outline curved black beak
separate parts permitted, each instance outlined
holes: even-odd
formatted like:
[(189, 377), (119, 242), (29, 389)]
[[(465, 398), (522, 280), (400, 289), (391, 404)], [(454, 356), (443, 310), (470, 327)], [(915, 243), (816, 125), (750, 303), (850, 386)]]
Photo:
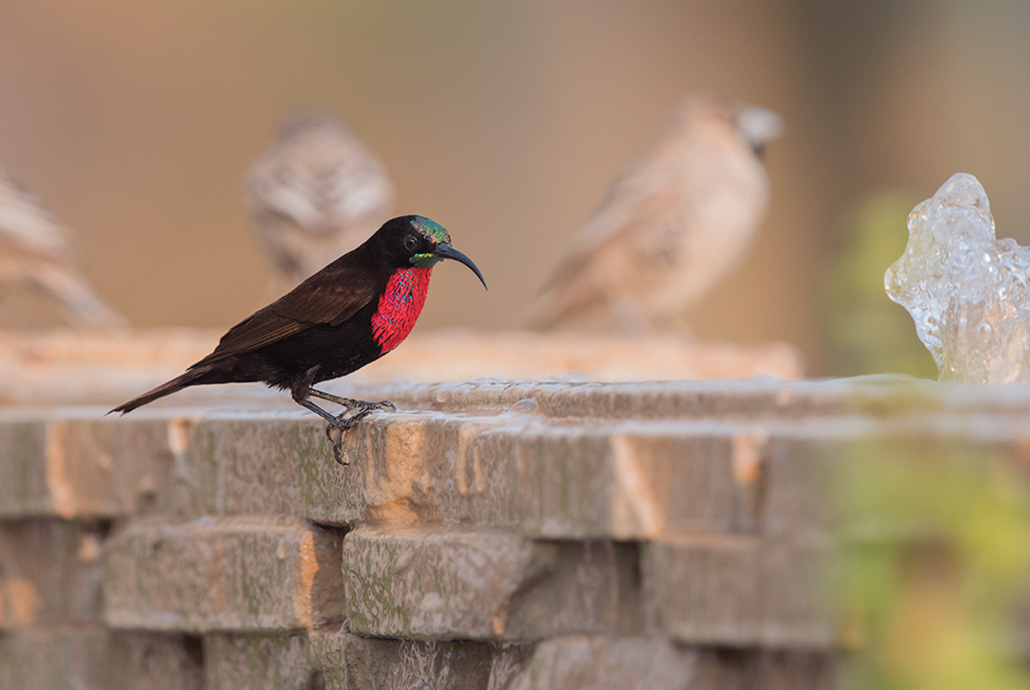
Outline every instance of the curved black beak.
[(486, 289), (488, 289), (484, 279), (479, 269), (470, 258), (446, 243), (440, 243), (435, 247), (434, 254), (439, 257), (457, 261), (469, 267), (477, 276)]

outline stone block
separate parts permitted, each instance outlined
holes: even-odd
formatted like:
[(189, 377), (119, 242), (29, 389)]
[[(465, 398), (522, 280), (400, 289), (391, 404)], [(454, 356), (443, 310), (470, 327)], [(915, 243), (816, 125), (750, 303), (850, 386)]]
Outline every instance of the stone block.
[(838, 428), (836, 436), (810, 429), (793, 434), (781, 434), (769, 440), (764, 455), (765, 468), (767, 479), (764, 506), (764, 524), (766, 532), (773, 537), (827, 536), (835, 529), (837, 522), (834, 515), (834, 497), (838, 487), (835, 483), (834, 471), (854, 456), (856, 445), (855, 430)]
[(200, 690), (204, 688), (203, 679), (204, 658), (201, 639), (194, 636), (171, 634), (160, 634), (135, 631), (114, 631), (109, 635), (106, 653), (93, 660), (97, 665), (103, 665), (107, 682), (98, 686), (98, 690)]
[(314, 671), (308, 662), (307, 635), (301, 634), (268, 636), (264, 635), (238, 635), (213, 633), (203, 636), (204, 656), (205, 688), (212, 690), (243, 688), (250, 690), (279, 690), (284, 688), (302, 690), (312, 687)]
[(349, 465), (342, 466), (333, 461), (323, 422), (292, 413), (242, 417), (222, 416), (199, 421), (184, 465), (192, 492), (189, 510), (195, 514), (291, 514), (329, 525), (365, 524), (400, 525), (442, 521), (490, 526), (511, 526), (517, 521), (517, 480), (512, 448), (519, 429), (510, 419), (476, 418), (436, 413), (397, 412), (374, 415), (345, 434), (344, 449)]
[(829, 690), (841, 687), (837, 662), (832, 653), (786, 650), (703, 648), (699, 651), (699, 663), (690, 689), (707, 690)]
[(523, 517), (521, 528), (527, 536), (560, 539), (653, 539), (668, 531), (689, 530), (712, 532), (752, 532), (758, 530), (762, 487), (761, 447), (766, 433), (718, 423), (623, 422), (615, 425), (595, 425), (530, 428), (518, 438), (519, 485)]
[(355, 523), (398, 526), (442, 522), (490, 527), (510, 527), (518, 522), (517, 477), (513, 451), (514, 443), (526, 422), (515, 416), (473, 417), (452, 414), (399, 412), (376, 419), (374, 424), (361, 425), (348, 433), (346, 447), (351, 463), (346, 469), (343, 496), (344, 514)]
[(512, 644), (489, 644), (459, 641), (403, 640), (361, 637), (347, 632), (313, 631), (309, 637), (309, 660), (319, 675), (320, 686), (328, 690), (364, 690), (370, 688), (408, 689), (429, 688), (436, 690), (504, 690), (531, 650), (528, 646)]
[(344, 572), (347, 585), (348, 617), (355, 633), (425, 639), (528, 640), (566, 633), (628, 633), (642, 629), (638, 576), (638, 553), (635, 545), (610, 542), (564, 542), (530, 541), (512, 533), (440, 528), (389, 530), (362, 527), (348, 534), (344, 543)]
[(101, 525), (52, 518), (0, 522), (0, 630), (42, 624), (99, 622), (101, 610), (102, 564), (105, 528)]
[(144, 418), (129, 420), (103, 417), (53, 417), (49, 421), (9, 419), (0, 424), (0, 517), (11, 518), (53, 516), (65, 517), (115, 518), (151, 509), (158, 497), (159, 487), (168, 487), (174, 478), (174, 460), (189, 444), (193, 421), (183, 418)]
[(832, 645), (836, 632), (829, 588), (834, 550), (828, 541), (770, 540), (754, 535), (681, 535), (666, 537), (643, 546), (642, 565), (643, 595), (649, 623), (653, 630), (682, 643), (736, 647), (762, 646), (823, 649)]
[(56, 514), (55, 500), (49, 489), (46, 458), (47, 436), (47, 422), (39, 417), (31, 418), (20, 418), (5, 416), (0, 422), (0, 517), (11, 518)]
[(29, 628), (25, 630), (0, 635), (0, 687), (22, 690), (54, 690), (79, 687), (89, 690), (107, 688), (105, 668), (108, 663), (109, 633), (101, 628), (74, 629)]
[(537, 417), (519, 413), (490, 417), (400, 412), (375, 416), (347, 433), (343, 446), (350, 465), (343, 467), (331, 461), (321, 422), (294, 417), (214, 418), (199, 422), (186, 465), (196, 499), (191, 510), (204, 514), (291, 513), (323, 524), (403, 526), (445, 522), (479, 527), (511, 529), (517, 525), (529, 536), (551, 539), (646, 539), (670, 530), (754, 531), (758, 525), (763, 475), (760, 455), (765, 438), (761, 430), (718, 423), (623, 422), (615, 426), (545, 424)]
[(343, 588), (340, 573), (341, 534), (293, 518), (251, 517), (199, 519), (174, 525), (143, 521), (133, 523), (109, 540), (104, 586), (105, 618), (110, 626), (145, 630), (275, 632), (299, 629), (340, 619), (343, 612)]
[(699, 652), (678, 648), (664, 639), (631, 637), (621, 638), (569, 636), (540, 642), (510, 684), (506, 686), (508, 690), (554, 690), (588, 688), (595, 690), (623, 690), (627, 688), (646, 688), (650, 690), (690, 690), (720, 686), (696, 684), (699, 668)]
[(808, 650), (826, 650), (831, 648), (840, 637), (842, 613), (834, 604), (838, 599), (833, 592), (834, 582), (840, 582), (840, 550), (827, 538), (779, 539), (766, 538), (762, 546), (762, 567), (763, 581), (761, 646), (779, 649)]
[(348, 470), (334, 462), (330, 445), (324, 434), (325, 423), (310, 415), (291, 411), (277, 413), (269, 411), (239, 415), (218, 415), (206, 417), (198, 422), (191, 445), (182, 464), (191, 492), (181, 501), (191, 514), (214, 515), (281, 514), (308, 518), (324, 524), (344, 524), (348, 518), (342, 511), (341, 494)]
[(22, 690), (190, 690), (203, 690), (202, 652), (197, 638), (175, 635), (157, 635), (137, 632), (113, 634), (101, 628), (65, 627), (28, 628), (0, 636), (0, 687)]
[(755, 644), (760, 638), (762, 622), (763, 584), (761, 541), (756, 535), (692, 535), (688, 537), (662, 539), (642, 546), (642, 573), (644, 598), (649, 620), (660, 633), (687, 644), (711, 644), (741, 646)]

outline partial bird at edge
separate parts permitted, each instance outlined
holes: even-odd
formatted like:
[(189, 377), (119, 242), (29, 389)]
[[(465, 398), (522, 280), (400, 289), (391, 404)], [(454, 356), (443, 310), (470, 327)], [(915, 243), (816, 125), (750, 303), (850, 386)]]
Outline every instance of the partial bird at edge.
[(68, 321), (77, 327), (117, 331), (129, 326), (127, 320), (99, 298), (74, 263), (71, 232), (57, 220), (52, 211), (19, 180), (0, 165), (0, 285), (9, 288), (23, 287), (43, 293), (58, 303)]
[(678, 105), (650, 145), (620, 173), (589, 220), (578, 230), (523, 321), (527, 328), (541, 330), (563, 325), (598, 307), (607, 305), (627, 331), (639, 334), (688, 331), (683, 313), (728, 274), (747, 252), (766, 211), (769, 194), (768, 178), (761, 160), (767, 143), (781, 135), (782, 121), (774, 112), (720, 94), (702, 93), (686, 98)]
[(317, 111), (304, 111), (287, 120), (251, 167), (246, 179), (246, 201), (252, 212), (258, 236), (283, 280), (292, 287), (316, 272), (332, 260), (360, 245), (389, 217), (396, 192), (384, 165), (354, 133), (339, 121)]

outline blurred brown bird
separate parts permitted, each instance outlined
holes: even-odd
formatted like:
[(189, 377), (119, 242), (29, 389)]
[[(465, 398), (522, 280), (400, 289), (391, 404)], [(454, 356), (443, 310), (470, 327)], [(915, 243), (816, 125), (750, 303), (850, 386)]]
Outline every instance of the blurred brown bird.
[(388, 218), (394, 196), (394, 189), (384, 166), (344, 125), (321, 113), (307, 112), (290, 119), (250, 169), (246, 187), (246, 195), (260, 235), (276, 266), (289, 283), (296, 284), (365, 241)]
[(25, 287), (41, 291), (59, 302), (68, 320), (76, 326), (113, 330), (127, 326), (127, 321), (98, 298), (74, 265), (71, 233), (38, 198), (4, 168), (0, 165), (0, 285), (4, 290)]
[(548, 328), (603, 304), (612, 309), (627, 330), (635, 333), (687, 329), (682, 312), (716, 284), (745, 254), (766, 211), (769, 194), (767, 175), (761, 161), (765, 145), (781, 133), (781, 119), (771, 111), (714, 93), (691, 96), (679, 104), (652, 144), (616, 178), (593, 215), (575, 236), (524, 322), (531, 328)]

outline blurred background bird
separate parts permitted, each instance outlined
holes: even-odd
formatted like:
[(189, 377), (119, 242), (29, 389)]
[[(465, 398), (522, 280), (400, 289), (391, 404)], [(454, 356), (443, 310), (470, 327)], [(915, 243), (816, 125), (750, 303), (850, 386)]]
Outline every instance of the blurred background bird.
[(389, 216), (394, 196), (394, 188), (383, 165), (362, 142), (341, 123), (319, 112), (304, 112), (287, 121), (250, 170), (246, 187), (247, 201), (253, 213), (259, 235), (281, 275), (285, 287), (291, 287), (364, 242)]
[(604, 304), (611, 309), (628, 332), (687, 331), (683, 312), (728, 273), (745, 254), (767, 209), (769, 182), (761, 160), (767, 143), (781, 134), (781, 119), (769, 110), (717, 94), (698, 94), (682, 100), (650, 146), (618, 176), (587, 223), (577, 232), (524, 322), (529, 328), (546, 329), (578, 317)]
[(0, 288), (5, 292), (21, 288), (27, 288), (42, 292), (59, 303), (67, 319), (73, 324), (79, 327), (113, 330), (128, 326), (127, 321), (97, 296), (74, 264), (71, 234), (37, 196), (33, 194), (4, 167), (0, 165)]

